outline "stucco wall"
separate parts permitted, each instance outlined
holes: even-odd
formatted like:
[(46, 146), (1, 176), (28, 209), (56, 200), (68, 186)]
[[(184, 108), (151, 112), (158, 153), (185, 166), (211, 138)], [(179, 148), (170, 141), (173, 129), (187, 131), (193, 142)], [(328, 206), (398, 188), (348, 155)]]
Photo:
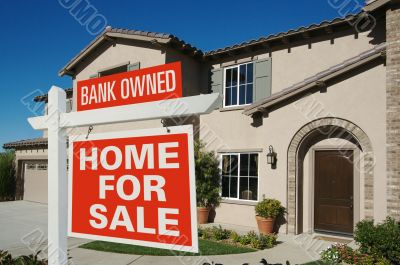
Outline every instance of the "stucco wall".
[[(374, 181), (375, 203), (375, 219), (380, 220), (386, 217), (385, 144), (385, 67), (381, 64), (330, 86), (325, 93), (317, 92), (306, 97), (302, 100), (290, 103), (269, 113), (268, 117), (264, 118), (262, 126), (256, 127), (251, 126), (252, 118), (243, 115), (241, 110), (227, 111), (221, 111), (217, 110), (209, 114), (200, 117), (201, 128), (200, 137), (206, 137), (209, 144), (208, 148), (213, 150), (224, 149), (238, 149), (263, 148), (264, 152), (260, 155), (259, 166), (259, 183), (260, 187), (259, 200), (262, 196), (279, 199), (285, 206), (287, 202), (287, 151), (291, 139), (300, 128), (309, 122), (318, 118), (329, 116), (339, 117), (350, 121), (358, 125), (367, 134), (371, 141), (375, 156)], [(247, 216), (245, 217), (232, 211), (232, 205), (223, 204), (217, 209), (216, 222), (224, 222), (224, 220), (231, 220), (234, 213), (237, 222), (256, 226), (255, 220), (249, 221)], [(274, 170), (267, 164), (266, 159), (267, 147), (272, 144), (278, 156), (277, 168)], [(220, 140), (213, 141), (211, 135)], [(241, 208), (250, 206), (236, 206)]]
[(351, 34), (343, 36), (338, 36), (311, 43), (310, 45), (301, 45), (292, 47), (290, 49), (283, 49), (272, 52), (272, 93), (275, 93), (305, 79), (334, 65), (342, 62), (348, 59), (372, 48), (375, 45), (370, 43), (372, 39), (369, 32), (357, 34)]

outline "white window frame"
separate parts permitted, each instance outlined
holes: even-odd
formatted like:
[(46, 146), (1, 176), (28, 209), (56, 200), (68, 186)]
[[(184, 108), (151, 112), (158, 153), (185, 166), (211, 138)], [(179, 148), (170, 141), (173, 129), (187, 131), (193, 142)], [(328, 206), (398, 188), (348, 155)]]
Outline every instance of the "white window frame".
[[(226, 153), (220, 153), (220, 166), (219, 166), (221, 171), (220, 182), (220, 195), (222, 199), (236, 201), (254, 202), (258, 202), (260, 197), (260, 167), (259, 163), (260, 161), (260, 153), (258, 152), (228, 152)], [(253, 154), (257, 154), (258, 161), (257, 162), (257, 199), (255, 200), (240, 199), (240, 176), (240, 155), (242, 154), (249, 154), (247, 155)], [(236, 198), (232, 197), (222, 197), (222, 176), (223, 178), (222, 172), (222, 168), (223, 158), (222, 160), (223, 155), (237, 155), (238, 157), (238, 164), (239, 166), (238, 171), (237, 192), (237, 196)], [(242, 176), (245, 177), (255, 177), (253, 176)], [(250, 167), (250, 162), (249, 165)]]
[[(239, 99), (240, 87), (239, 80), (240, 70), (240, 66), (243, 65), (252, 64), (253, 66), (253, 80), (251, 83), (253, 86), (253, 90), (254, 88), (254, 77), (255, 71), (254, 66), (254, 62), (245, 62), (247, 63), (238, 64), (224, 68), (223, 79), (223, 108), (232, 108), (251, 105), (253, 102), (254, 104), (254, 92), (253, 95), (253, 99), (251, 103), (241, 104), (239, 104)], [(226, 101), (225, 103), (226, 97), (225, 98), (226, 91), (226, 74), (227, 70), (232, 69), (233, 69), (236, 68), (238, 69), (237, 74), (237, 104), (235, 105), (226, 105)], [(245, 83), (248, 84), (250, 83)]]

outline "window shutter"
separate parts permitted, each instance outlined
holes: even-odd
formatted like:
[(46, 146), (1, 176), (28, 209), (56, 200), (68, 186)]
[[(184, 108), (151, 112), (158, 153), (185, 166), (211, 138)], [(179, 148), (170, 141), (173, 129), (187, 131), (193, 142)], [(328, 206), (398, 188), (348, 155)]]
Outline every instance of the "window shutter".
[(254, 100), (252, 101), (256, 102), (265, 98), (269, 97), (271, 95), (272, 77), (272, 58), (265, 58), (267, 59), (262, 59), (254, 62), (254, 85), (253, 90)]
[(90, 75), (89, 78), (90, 79), (99, 77), (99, 75), (97, 72), (96, 74)]
[(223, 89), (223, 68), (218, 68), (220, 69), (212, 69), (211, 72), (211, 89), (212, 93), (219, 93), (220, 97), (220, 101), (217, 106), (217, 108), (221, 108), (223, 105), (223, 94), (224, 96)]
[(127, 71), (138, 70), (140, 69), (140, 62), (135, 62), (137, 63), (130, 64), (128, 65), (127, 70)]

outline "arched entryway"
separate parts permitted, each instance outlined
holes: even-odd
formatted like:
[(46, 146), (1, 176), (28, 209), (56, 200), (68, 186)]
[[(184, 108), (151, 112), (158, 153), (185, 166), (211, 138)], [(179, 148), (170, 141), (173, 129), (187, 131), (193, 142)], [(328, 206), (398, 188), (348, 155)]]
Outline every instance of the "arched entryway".
[[(330, 117), (315, 120), (305, 125), (295, 134), (290, 143), (288, 149), (288, 186), (287, 225), (288, 233), (298, 234), (303, 232), (302, 224), (303, 188), (303, 159), (312, 146), (321, 141), (328, 139), (341, 139), (348, 142), (357, 147), (360, 151), (360, 158), (362, 166), (360, 178), (362, 178), (363, 188), (363, 194), (359, 194), (363, 202), (363, 217), (369, 219), (373, 219), (373, 171), (374, 161), (373, 152), (370, 140), (363, 130), (353, 123), (343, 119)], [(347, 149), (338, 147), (336, 149), (342, 156), (346, 156)], [(334, 157), (336, 155), (330, 154), (326, 154)]]

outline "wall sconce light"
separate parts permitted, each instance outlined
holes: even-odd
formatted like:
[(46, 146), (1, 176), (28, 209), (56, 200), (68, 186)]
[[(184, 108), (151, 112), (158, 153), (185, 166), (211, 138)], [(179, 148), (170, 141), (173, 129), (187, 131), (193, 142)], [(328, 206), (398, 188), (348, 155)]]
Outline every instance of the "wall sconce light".
[(272, 169), (275, 169), (276, 167), (277, 158), (277, 154), (275, 153), (272, 145), (270, 145), (269, 148), (269, 153), (267, 155), (267, 163), (270, 164)]

